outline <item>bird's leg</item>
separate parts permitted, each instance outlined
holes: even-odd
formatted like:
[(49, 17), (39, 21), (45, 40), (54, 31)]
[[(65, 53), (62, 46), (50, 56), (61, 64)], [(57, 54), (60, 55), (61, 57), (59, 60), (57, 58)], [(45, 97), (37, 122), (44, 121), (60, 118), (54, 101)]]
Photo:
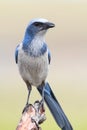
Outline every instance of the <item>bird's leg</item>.
[(28, 95), (26, 105), (26, 107), (29, 103), (29, 99), (32, 88), (31, 85), (26, 87), (29, 89), (28, 90)]
[(29, 107), (29, 99), (32, 88), (30, 84), (27, 85), (28, 90), (28, 94), (27, 101), (22, 113)]
[(44, 92), (45, 86), (45, 82), (42, 82), (41, 87), (43, 87), (42, 92), (42, 98), (40, 102), (40, 106), (43, 106), (44, 108)]

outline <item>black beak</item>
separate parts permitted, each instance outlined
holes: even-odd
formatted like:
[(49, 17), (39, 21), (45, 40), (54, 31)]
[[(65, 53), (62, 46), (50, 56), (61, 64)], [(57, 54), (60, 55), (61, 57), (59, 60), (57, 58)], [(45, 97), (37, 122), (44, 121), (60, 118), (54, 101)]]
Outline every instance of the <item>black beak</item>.
[(55, 24), (48, 22), (46, 22), (45, 24), (44, 22), (43, 29), (47, 29), (55, 27)]

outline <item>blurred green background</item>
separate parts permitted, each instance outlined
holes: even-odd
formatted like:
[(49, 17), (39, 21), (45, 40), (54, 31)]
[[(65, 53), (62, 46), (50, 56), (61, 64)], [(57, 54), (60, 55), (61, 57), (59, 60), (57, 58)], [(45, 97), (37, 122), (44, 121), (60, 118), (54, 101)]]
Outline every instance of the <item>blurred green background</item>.
[[(24, 35), (25, 29), (29, 21), (33, 18), (41, 17), (49, 20), (50, 21), (55, 23), (56, 27), (48, 32), (46, 36), (46, 40), (51, 51), (52, 58), (48, 76), (47, 80), (48, 80), (64, 111), (68, 117), (74, 129), (75, 130), (87, 130), (87, 4), (86, 0), (29, 0), (0, 0), (0, 67), (0, 107), (0, 130), (15, 130), (21, 116), (21, 113), (26, 101), (27, 95), (27, 89), (25, 84), (22, 80), (19, 74), (17, 66), (14, 59), (14, 54), (16, 45), (22, 41)], [(52, 130), (59, 130), (59, 128), (53, 119), (48, 109), (46, 111), (47, 121), (42, 125), (42, 129), (45, 130), (49, 129)], [(30, 101), (33, 103), (37, 99), (41, 98), (35, 88), (33, 88)]]

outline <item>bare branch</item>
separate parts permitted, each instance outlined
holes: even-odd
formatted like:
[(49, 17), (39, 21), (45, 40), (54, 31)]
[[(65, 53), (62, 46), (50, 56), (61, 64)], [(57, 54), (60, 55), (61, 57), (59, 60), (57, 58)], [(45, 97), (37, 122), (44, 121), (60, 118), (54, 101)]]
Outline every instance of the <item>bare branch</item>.
[(25, 109), (23, 113), (20, 121), (16, 129), (17, 130), (40, 130), (42, 129), (38, 126), (46, 120), (45, 111), (43, 104), (40, 103), (42, 102), (36, 101), (35, 101), (34, 105), (30, 104), (28, 105), (26, 109)]

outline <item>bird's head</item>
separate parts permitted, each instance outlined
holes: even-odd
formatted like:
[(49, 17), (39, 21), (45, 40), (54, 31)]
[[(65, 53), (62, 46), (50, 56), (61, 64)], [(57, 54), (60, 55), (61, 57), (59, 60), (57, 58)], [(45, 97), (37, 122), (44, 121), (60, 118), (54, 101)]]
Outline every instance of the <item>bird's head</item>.
[(54, 23), (48, 22), (48, 20), (40, 18), (36, 19), (33, 19), (32, 22), (31, 20), (26, 30), (28, 34), (34, 36), (39, 34), (40, 35), (44, 35), (50, 27), (51, 28), (52, 28), (56, 25), (52, 24)]

